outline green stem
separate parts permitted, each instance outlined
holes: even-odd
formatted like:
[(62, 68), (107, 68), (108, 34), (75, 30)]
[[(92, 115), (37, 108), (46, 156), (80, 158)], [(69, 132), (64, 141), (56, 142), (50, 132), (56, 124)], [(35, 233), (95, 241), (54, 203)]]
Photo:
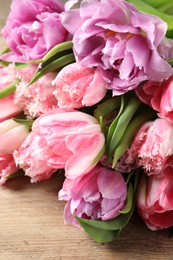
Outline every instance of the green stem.
[(48, 73), (51, 72), (55, 71), (65, 66), (66, 65), (75, 61), (74, 54), (72, 53), (65, 55), (60, 58), (56, 60), (55, 60), (43, 68), (39, 69), (31, 80), (28, 84), (27, 87), (34, 83), (36, 81), (43, 76)]
[(143, 123), (152, 119), (155, 117), (155, 114), (151, 113), (151, 111), (148, 112), (148, 114), (146, 110), (145, 112), (144, 112), (133, 119), (130, 123), (126, 129), (125, 133), (124, 134), (121, 139), (120, 143), (118, 145), (115, 150), (114, 155), (112, 166), (112, 168), (114, 168), (117, 162), (121, 155), (125, 154), (124, 153), (129, 147), (136, 132)]
[(99, 118), (102, 117), (103, 119), (109, 114), (113, 111), (120, 107), (121, 99), (119, 96), (117, 97), (110, 98), (105, 101), (97, 106), (97, 107), (94, 111), (94, 116), (99, 122)]
[(18, 80), (15, 81), (9, 85), (5, 88), (1, 90), (0, 91), (0, 99), (2, 99), (6, 97), (15, 92), (16, 88), (16, 84), (20, 81)]
[(43, 62), (47, 61), (48, 59), (52, 57), (56, 54), (62, 51), (68, 50), (72, 48), (73, 44), (72, 41), (68, 41), (61, 43), (52, 48), (43, 58)]
[(158, 8), (159, 10), (160, 11), (166, 13), (168, 11), (169, 12), (172, 8), (173, 10), (173, 2), (169, 0), (170, 1)]
[(159, 7), (164, 5), (170, 2), (170, 1), (173, 2), (170, 0), (154, 0), (156, 1), (152, 0), (144, 0), (142, 1), (156, 8), (157, 8), (161, 9)]
[(127, 127), (133, 116), (139, 107), (141, 103), (138, 98), (135, 97), (137, 96), (133, 96), (129, 101), (127, 105), (122, 113), (119, 118), (116, 126), (112, 136), (110, 142), (108, 150), (108, 158), (113, 154), (123, 135), (126, 130)]

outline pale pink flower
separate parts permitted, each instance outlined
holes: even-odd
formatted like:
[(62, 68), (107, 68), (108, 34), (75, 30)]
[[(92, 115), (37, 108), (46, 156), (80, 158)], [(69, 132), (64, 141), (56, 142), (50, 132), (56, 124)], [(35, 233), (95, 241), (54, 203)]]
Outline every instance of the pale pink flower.
[(15, 94), (15, 103), (20, 105), (23, 109), (24, 113), (29, 117), (27, 118), (33, 118), (37, 117), (46, 112), (56, 107), (57, 107), (57, 101), (53, 94), (53, 92), (55, 88), (51, 83), (54, 79), (56, 75), (56, 73), (49, 73), (45, 75), (28, 87), (27, 84), (29, 83), (33, 76), (35, 72), (37, 67), (33, 65), (19, 70), (18, 72), (18, 76), (21, 80), (21, 81), (17, 86), (17, 88)]
[(150, 176), (142, 175), (138, 185), (137, 202), (137, 208), (140, 215), (143, 219), (148, 227), (153, 230), (156, 230), (166, 228), (173, 226), (173, 177), (172, 179), (173, 173), (172, 169), (166, 169), (162, 178), (158, 178), (157, 176), (153, 175)]
[(36, 60), (42, 58), (51, 48), (59, 43), (64, 42), (67, 38), (67, 32), (61, 23), (59, 18), (59, 14), (64, 10), (64, 5), (61, 1), (57, 0), (17, 0), (13, 0), (11, 6), (11, 10), (6, 22), (6, 24), (2, 31), (2, 33), (6, 40), (8, 45), (12, 52), (4, 54), (2, 57), (4, 59), (17, 62), (21, 61), (23, 62), (31, 60)]
[(1, 155), (0, 153), (0, 186), (4, 184), (8, 179), (11, 175), (18, 171), (19, 169), (16, 165), (14, 161), (13, 155), (11, 154), (3, 154)]
[(78, 225), (76, 219), (75, 221), (74, 215), (83, 218), (99, 220), (109, 220), (117, 217), (121, 213), (118, 211), (122, 210), (125, 205), (126, 200), (127, 196), (127, 186), (123, 177), (120, 173), (97, 165), (87, 174), (80, 178), (72, 180), (67, 178), (64, 183), (62, 189), (59, 193), (59, 199), (68, 201), (65, 207), (64, 215), (66, 223), (71, 224)]
[(136, 89), (136, 93), (142, 102), (146, 103), (147, 104), (153, 108), (154, 110), (158, 111), (158, 116), (166, 119), (173, 123), (173, 102), (172, 98), (173, 92), (173, 77), (170, 77), (170, 78), (162, 83), (154, 82), (147, 82)]
[(27, 136), (29, 132), (28, 127), (25, 126), (17, 123), (11, 119), (7, 120), (6, 120), (1, 123), (0, 124), (0, 185), (4, 184), (10, 175), (14, 173), (19, 169), (15, 164), (13, 156), (13, 152), (18, 149)]
[(50, 175), (53, 171), (65, 168), (65, 173), (68, 178), (73, 179), (87, 173), (94, 167), (97, 162), (93, 163), (96, 157), (103, 147), (105, 142), (104, 136), (101, 132), (100, 126), (97, 120), (93, 117), (87, 114), (77, 111), (68, 111), (58, 108), (44, 114), (34, 121), (32, 131), (19, 150), (19, 151), (15, 153), (15, 159), (17, 164), (26, 171), (26, 175), (29, 175), (32, 179), (32, 181), (37, 181), (45, 178)]
[(55, 90), (53, 93), (57, 99), (59, 107), (70, 108), (79, 108), (85, 106), (91, 106), (99, 102), (105, 95), (107, 90), (106, 87), (106, 83), (100, 73), (98, 69), (90, 68), (85, 67), (78, 63), (74, 63), (66, 66), (59, 72), (53, 83)]
[[(7, 95), (9, 96), (0, 99), (0, 122), (15, 116), (21, 113), (22, 111), (22, 110), (21, 106), (14, 103), (14, 94)], [(10, 66), (4, 67), (0, 66), (0, 90), (2, 90), (6, 88), (9, 85), (16, 81), (17, 77), (16, 76), (16, 70), (14, 66), (12, 65), (8, 65)]]
[(25, 175), (30, 177), (32, 183), (49, 179), (56, 170), (49, 166), (47, 162), (52, 155), (52, 152), (47, 145), (46, 141), (44, 139), (41, 135), (38, 135), (33, 132), (31, 132), (21, 146), (19, 150), (14, 152), (14, 156), (16, 164), (17, 165), (25, 171)]
[(157, 119), (154, 121), (145, 123), (139, 130), (135, 136), (129, 150), (133, 158), (135, 158), (138, 167), (142, 167), (149, 176), (150, 174), (163, 175), (167, 168), (173, 168), (173, 124), (168, 121), (164, 119)]

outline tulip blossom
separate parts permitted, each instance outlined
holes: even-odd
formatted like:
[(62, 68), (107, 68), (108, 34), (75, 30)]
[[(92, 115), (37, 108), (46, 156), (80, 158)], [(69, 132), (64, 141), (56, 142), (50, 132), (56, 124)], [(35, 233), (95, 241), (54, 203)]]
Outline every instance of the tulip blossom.
[(91, 106), (99, 102), (105, 96), (106, 92), (106, 84), (98, 69), (90, 68), (85, 67), (78, 63), (74, 63), (68, 65), (61, 70), (53, 82), (55, 89), (54, 94), (58, 101), (59, 107), (70, 108), (79, 108), (85, 106)]
[(37, 117), (46, 112), (56, 107), (57, 107), (57, 101), (52, 92), (53, 92), (55, 88), (54, 87), (51, 83), (54, 79), (56, 75), (56, 73), (49, 73), (45, 75), (28, 87), (27, 84), (29, 83), (33, 76), (37, 68), (36, 66), (32, 65), (19, 70), (18, 73), (18, 77), (19, 77), (21, 81), (17, 86), (17, 88), (15, 94), (15, 103), (20, 105), (23, 109), (24, 113), (26, 114), (28, 118), (33, 118)]
[(148, 176), (142, 175), (139, 184), (138, 188), (137, 201), (137, 205), (138, 211), (140, 215), (143, 219), (148, 227), (153, 230), (156, 230), (166, 228), (173, 226), (173, 180), (172, 176), (173, 174), (172, 169), (166, 169), (164, 173), (164, 177), (160, 178), (154, 175)]
[(64, 215), (66, 223), (71, 224), (78, 225), (76, 219), (75, 221), (74, 215), (82, 218), (102, 220), (109, 220), (117, 217), (121, 213), (118, 211), (122, 210), (125, 205), (126, 200), (127, 196), (127, 186), (123, 177), (120, 173), (97, 165), (87, 174), (80, 178), (72, 180), (67, 178), (64, 183), (62, 189), (59, 193), (59, 199), (68, 201), (65, 207)]
[[(14, 103), (14, 94), (11, 94), (7, 96), (0, 99), (0, 122), (15, 116), (21, 113), (23, 111), (19, 103), (18, 105)], [(4, 89), (11, 84), (16, 81), (16, 71), (14, 66), (10, 65), (7, 67), (1, 67), (0, 65), (0, 91), (2, 90), (6, 90)]]
[(170, 77), (169, 79), (161, 83), (155, 82), (147, 82), (136, 89), (136, 93), (142, 102), (146, 103), (146, 104), (151, 106), (154, 110), (158, 111), (158, 116), (166, 119), (173, 123), (173, 102), (172, 98), (173, 92), (173, 77)]
[(0, 124), (0, 185), (4, 184), (10, 175), (14, 173), (19, 169), (16, 165), (14, 161), (13, 154), (14, 151), (18, 149), (27, 136), (29, 132), (28, 127), (17, 123), (11, 119), (7, 120), (6, 120), (1, 123)]
[[(74, 52), (77, 61), (88, 67), (98, 67), (107, 83), (108, 83), (108, 88), (113, 90), (113, 95), (120, 95), (138, 86), (142, 81), (149, 80), (160, 82), (170, 77), (173, 73), (173, 68), (169, 65), (167, 61), (162, 58), (163, 51), (167, 46), (164, 48), (164, 39), (168, 25), (158, 17), (140, 12), (131, 4), (125, 1), (119, 0), (84, 0), (82, 1), (69, 1), (66, 5), (66, 11), (60, 15), (62, 23), (71, 34), (73, 34)], [(81, 2), (80, 8), (76, 9), (72, 5), (77, 2)], [(169, 50), (168, 54), (172, 55), (172, 52)], [(159, 46), (161, 50), (159, 54)], [(167, 59), (172, 57), (166, 57)]]
[(32, 131), (20, 148), (18, 152), (15, 153), (15, 159), (17, 164), (26, 171), (26, 175), (29, 175), (32, 179), (32, 181), (38, 181), (50, 177), (51, 173), (56, 170), (65, 168), (65, 173), (68, 178), (73, 179), (89, 172), (94, 167), (98, 160), (94, 161), (98, 154), (103, 148), (105, 141), (104, 135), (101, 133), (101, 129), (99, 124), (95, 118), (87, 114), (74, 110), (68, 111), (58, 108), (44, 114), (35, 120), (32, 129)]
[(148, 175), (152, 174), (159, 175), (164, 175), (166, 168), (173, 168), (173, 124), (168, 121), (164, 119), (157, 119), (154, 121), (145, 123), (139, 130), (135, 136), (133, 141), (129, 150), (133, 158), (135, 158), (136, 164), (138, 167), (142, 167)]
[(34, 134), (36, 133), (31, 132), (21, 146), (19, 150), (14, 152), (14, 156), (16, 164), (25, 171), (25, 175), (30, 177), (32, 183), (49, 179), (56, 170), (49, 166), (47, 162), (52, 155), (52, 152), (47, 145), (46, 141), (39, 135)]
[(11, 6), (11, 10), (6, 22), (6, 24), (2, 31), (2, 33), (6, 40), (8, 45), (12, 52), (3, 55), (2, 58), (10, 61), (23, 62), (31, 60), (35, 60), (40, 59), (53, 47), (59, 43), (64, 42), (67, 37), (67, 32), (61, 23), (59, 19), (59, 15), (64, 9), (63, 3), (58, 0), (54, 1), (55, 0), (29, 0), (31, 1), (25, 0), (13, 0)]

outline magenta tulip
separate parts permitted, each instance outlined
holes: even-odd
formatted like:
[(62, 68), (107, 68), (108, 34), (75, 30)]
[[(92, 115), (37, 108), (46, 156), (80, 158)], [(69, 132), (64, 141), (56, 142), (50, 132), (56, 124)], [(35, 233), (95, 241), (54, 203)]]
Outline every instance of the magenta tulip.
[(173, 226), (173, 179), (172, 177), (173, 173), (172, 169), (167, 169), (164, 173), (164, 177), (160, 178), (154, 175), (148, 176), (143, 175), (140, 180), (138, 188), (137, 203), (137, 207), (140, 215), (143, 219), (148, 227), (153, 230), (156, 230), (166, 228)]

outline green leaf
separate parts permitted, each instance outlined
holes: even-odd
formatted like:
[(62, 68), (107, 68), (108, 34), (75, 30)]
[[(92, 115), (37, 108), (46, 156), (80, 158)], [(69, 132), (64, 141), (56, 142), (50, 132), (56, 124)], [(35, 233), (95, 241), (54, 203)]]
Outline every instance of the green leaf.
[(135, 179), (134, 180), (134, 192), (136, 192), (138, 185), (139, 178), (140, 174), (139, 175), (141, 168), (140, 170), (138, 169), (137, 169), (135, 174), (134, 175)]
[(114, 168), (121, 155), (128, 149), (131, 143), (134, 136), (141, 125), (145, 122), (155, 118), (155, 113), (154, 113), (150, 110), (146, 109), (145, 112), (141, 113), (133, 119), (127, 127), (118, 145), (115, 150), (113, 159), (112, 168)]
[(28, 84), (27, 87), (34, 83), (35, 82), (44, 75), (50, 72), (57, 71), (55, 70), (59, 69), (72, 62), (74, 62), (75, 58), (74, 59), (74, 54), (72, 53), (65, 55), (61, 57), (60, 58), (55, 60), (46, 66), (44, 68), (44, 63), (42, 64), (42, 68), (39, 68), (31, 80)]
[(101, 158), (103, 155), (105, 151), (106, 147), (105, 144), (98, 154), (91, 164), (91, 166), (95, 165)]
[(121, 98), (119, 96), (117, 97), (110, 98), (98, 105), (97, 104), (97, 108), (94, 111), (94, 116), (99, 122), (100, 117), (104, 118), (112, 112), (116, 110), (116, 109), (120, 107), (121, 102)]
[(134, 171), (130, 171), (132, 172), (129, 172), (126, 180), (126, 184), (128, 184), (130, 180), (134, 173)]
[(107, 150), (108, 156), (108, 157), (112, 155), (114, 152), (122, 137), (128, 125), (134, 114), (139, 107), (141, 103), (137, 97), (135, 96), (133, 96), (129, 101), (124, 110), (121, 114), (118, 119), (110, 140), (110, 143)]
[(16, 172), (7, 177), (7, 179), (11, 179), (23, 176), (25, 175), (25, 172), (21, 169)]
[(5, 61), (0, 59), (0, 65), (4, 67), (9, 65), (11, 62)]
[(109, 147), (109, 144), (110, 146), (112, 136), (117, 125), (118, 121), (119, 118), (124, 108), (125, 104), (125, 98), (126, 100), (125, 96), (121, 96), (121, 102), (118, 114), (111, 124), (108, 130), (107, 139), (107, 143), (106, 141), (107, 145), (107, 151)]
[(106, 127), (102, 116), (100, 116), (99, 121), (101, 128), (102, 132), (106, 138), (107, 135), (107, 128)]
[(127, 224), (131, 217), (133, 213), (135, 203), (133, 200), (133, 205), (130, 211), (126, 214), (121, 214), (117, 217), (115, 219), (106, 221), (96, 220), (89, 220), (77, 217), (78, 222), (80, 219), (80, 223), (84, 223), (88, 225), (99, 229), (110, 230), (120, 230)]
[[(171, 15), (166, 14), (158, 10), (146, 3), (140, 0), (129, 0), (127, 1), (135, 5), (136, 8), (140, 11), (156, 16), (160, 17), (160, 18), (168, 24), (168, 31), (173, 30), (173, 16)], [(152, 2), (156, 2), (158, 1), (154, 1)]]
[(102, 243), (106, 242), (110, 242), (114, 240), (118, 237), (121, 230), (112, 230), (98, 229), (85, 223), (86, 222), (82, 222), (81, 219), (76, 216), (77, 217), (75, 217), (80, 224), (83, 228), (88, 234), (89, 236), (97, 242)]
[(123, 210), (120, 211), (121, 214), (128, 214), (126, 213), (130, 212), (131, 209), (133, 205), (133, 196), (134, 192), (132, 184), (129, 182), (128, 192), (127, 197), (127, 202)]
[(161, 6), (163, 6), (168, 3), (173, 2), (169, 0), (155, 0), (157, 1), (149, 0), (144, 0), (142, 1), (149, 5), (154, 6), (152, 7), (159, 8)]
[(18, 80), (17, 80), (13, 82), (9, 85), (3, 89), (0, 90), (0, 99), (2, 99), (6, 97), (15, 92), (16, 88), (16, 84), (20, 81)]
[(62, 43), (61, 43), (53, 47), (43, 58), (41, 62), (45, 62), (46, 61), (58, 53), (64, 51), (71, 49), (73, 46), (73, 45), (72, 41), (67, 41)]
[(22, 124), (26, 126), (30, 129), (31, 129), (34, 122), (34, 120), (24, 119), (17, 118), (13, 118), (14, 121), (20, 124)]
[(0, 51), (0, 56), (11, 51), (10, 50), (7, 46), (4, 50), (3, 49), (1, 53)]

